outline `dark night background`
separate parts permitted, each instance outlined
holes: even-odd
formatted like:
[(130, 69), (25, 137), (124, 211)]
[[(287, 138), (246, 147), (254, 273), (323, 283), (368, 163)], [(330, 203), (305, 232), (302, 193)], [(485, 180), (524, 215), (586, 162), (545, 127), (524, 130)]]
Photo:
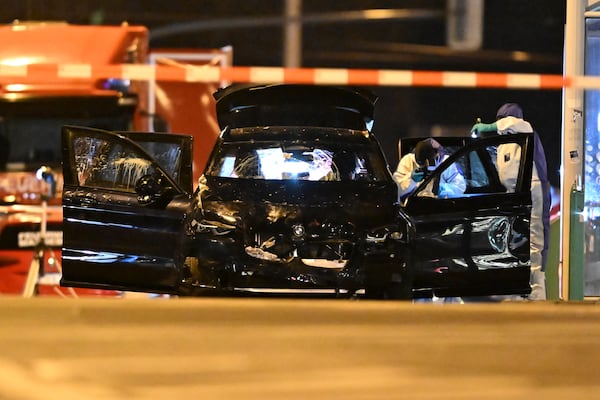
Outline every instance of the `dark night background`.
[[(481, 50), (466, 52), (452, 51), (446, 47), (446, 0), (385, 1), (349, 0), (339, 1), (303, 0), (302, 14), (308, 20), (303, 26), (302, 67), (311, 67), (485, 71), (561, 74), (566, 4), (565, 0), (485, 0), (483, 43)], [(112, 0), (3, 0), (0, 10), (0, 20), (7, 24), (14, 20), (60, 20), (76, 24), (118, 24), (124, 21), (145, 25), (151, 30), (151, 48), (216, 48), (229, 45), (233, 46), (234, 66), (283, 66), (283, 36), (281, 19), (285, 4), (284, 0), (146, 0), (134, 1)], [(396, 144), (399, 136), (430, 135), (434, 126), (442, 131), (468, 134), (468, 130), (478, 116), (485, 122), (494, 121), (496, 109), (506, 100), (521, 103), (527, 118), (540, 134), (546, 149), (551, 180), (555, 187), (559, 183), (558, 169), (560, 162), (562, 94), (560, 90), (535, 91), (520, 90), (419, 88), (373, 87), (373, 91), (379, 96), (374, 130), (385, 150), (391, 169), (397, 162)], [(367, 21), (347, 18), (346, 12), (364, 9), (407, 9), (428, 11), (428, 17)], [(510, 56), (513, 51), (526, 52), (529, 61), (515, 62)], [(196, 28), (187, 32), (168, 35), (172, 30), (191, 25)], [(327, 22), (310, 22), (310, 16), (329, 16)]]

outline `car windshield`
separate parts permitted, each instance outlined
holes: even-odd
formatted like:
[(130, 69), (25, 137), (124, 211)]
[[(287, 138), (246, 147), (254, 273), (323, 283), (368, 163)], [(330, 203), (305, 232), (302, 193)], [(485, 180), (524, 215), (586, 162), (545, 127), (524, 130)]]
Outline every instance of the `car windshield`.
[(206, 174), (210, 176), (243, 179), (278, 180), (335, 181), (381, 181), (386, 179), (387, 167), (382, 155), (375, 146), (365, 145), (365, 140), (344, 140), (348, 138), (336, 138), (336, 140), (248, 140), (224, 143), (220, 148), (209, 167)]

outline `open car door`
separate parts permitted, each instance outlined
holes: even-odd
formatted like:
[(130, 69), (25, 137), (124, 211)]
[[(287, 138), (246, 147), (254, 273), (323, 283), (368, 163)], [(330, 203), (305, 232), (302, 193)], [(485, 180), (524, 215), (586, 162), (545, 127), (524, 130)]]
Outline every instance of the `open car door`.
[[(422, 181), (420, 185), (404, 202), (405, 211), (413, 218), (415, 226), (413, 257), (415, 297), (419, 297), (419, 290), (424, 291), (423, 295), (450, 296), (481, 296), (495, 294), (525, 294), (530, 292), (529, 281), (529, 226), (531, 207), (530, 189), (532, 172), (533, 148), (533, 136), (529, 134), (498, 135), (484, 139), (456, 138), (440, 138), (440, 142), (451, 155)], [(457, 172), (462, 175), (464, 192), (444, 197), (439, 194), (453, 192), (442, 188), (451, 182), (448, 178)], [(409, 139), (400, 143), (401, 152), (409, 151), (416, 139)]]
[(66, 125), (62, 131), (62, 151), (64, 180), (63, 203), (63, 269), (61, 285), (70, 286), (169, 293), (175, 293), (180, 281), (185, 242), (183, 220), (191, 205), (192, 177), (192, 137), (181, 135), (132, 132), (114, 132)]

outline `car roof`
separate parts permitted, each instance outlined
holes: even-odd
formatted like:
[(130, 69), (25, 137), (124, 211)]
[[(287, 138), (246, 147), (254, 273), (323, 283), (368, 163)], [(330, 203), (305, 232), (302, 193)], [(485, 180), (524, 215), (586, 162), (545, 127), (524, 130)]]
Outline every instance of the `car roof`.
[(373, 93), (358, 88), (293, 84), (274, 84), (270, 85), (234, 85), (220, 90), (215, 93), (217, 117), (221, 129), (266, 126), (314, 126), (360, 130), (368, 129), (373, 120), (375, 102), (377, 98)]

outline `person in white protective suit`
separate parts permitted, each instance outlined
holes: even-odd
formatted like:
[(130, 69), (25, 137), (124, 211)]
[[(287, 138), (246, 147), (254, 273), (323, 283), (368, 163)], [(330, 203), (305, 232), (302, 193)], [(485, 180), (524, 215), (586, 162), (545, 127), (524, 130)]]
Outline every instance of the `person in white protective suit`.
[[(500, 134), (523, 133), (534, 133), (534, 161), (532, 173), (531, 190), (532, 209), (530, 223), (530, 261), (531, 265), (530, 284), (532, 290), (527, 299), (534, 300), (546, 300), (545, 268), (549, 237), (549, 218), (551, 203), (549, 182), (547, 176), (547, 164), (542, 143), (530, 123), (523, 119), (523, 113), (521, 107), (515, 103), (506, 103), (498, 109), (496, 122), (490, 124), (480, 123), (475, 124), (472, 129), (473, 134), (478, 136), (486, 132), (496, 132)], [(520, 160), (520, 146), (516, 144), (506, 144), (498, 146), (497, 153), (497, 163), (500, 180), (509, 192), (515, 190)]]
[[(448, 158), (444, 151), (443, 147), (434, 139), (429, 138), (421, 141), (416, 144), (414, 152), (409, 153), (402, 157), (393, 175), (394, 180), (398, 186), (399, 198), (402, 200), (416, 189), (424, 179), (427, 173), (432, 171), (440, 164)], [(453, 164), (441, 174), (438, 193), (428, 193), (432, 197), (436, 196), (442, 198), (454, 197), (462, 195), (466, 188), (466, 183), (464, 178), (455, 164)]]

